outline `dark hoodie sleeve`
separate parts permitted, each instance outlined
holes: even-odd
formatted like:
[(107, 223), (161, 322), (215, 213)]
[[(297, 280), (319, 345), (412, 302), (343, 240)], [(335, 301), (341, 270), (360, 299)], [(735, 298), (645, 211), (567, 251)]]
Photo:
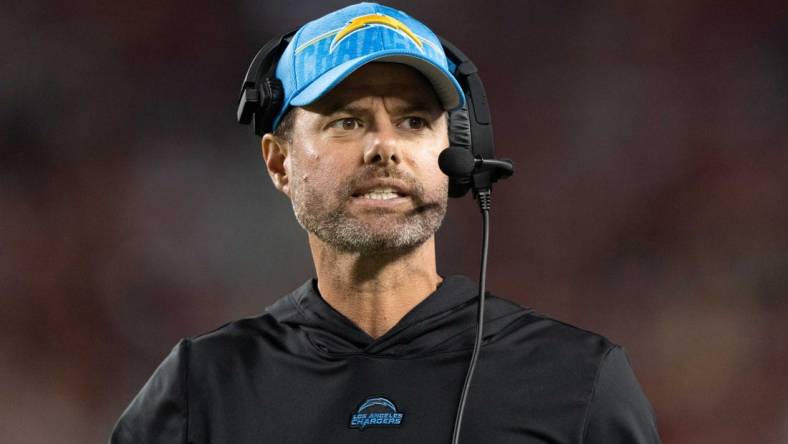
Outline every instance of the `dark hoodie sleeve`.
[(110, 439), (110, 444), (142, 443), (151, 444), (182, 444), (186, 442), (188, 409), (186, 385), (187, 378), (189, 342), (183, 339), (163, 361), (124, 412), (116, 424)]
[(608, 351), (601, 365), (587, 415), (584, 444), (659, 444), (660, 440), (657, 430), (655, 414), (649, 402), (642, 391), (631, 367), (626, 351), (621, 346), (615, 346)]

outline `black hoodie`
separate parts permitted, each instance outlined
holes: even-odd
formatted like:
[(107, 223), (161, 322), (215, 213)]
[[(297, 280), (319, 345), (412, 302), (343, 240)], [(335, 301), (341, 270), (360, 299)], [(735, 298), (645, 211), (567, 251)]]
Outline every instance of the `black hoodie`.
[[(319, 294), (314, 279), (270, 306), (262, 316), (233, 322), (207, 334), (181, 341), (154, 373), (117, 422), (110, 443), (228, 443), (450, 443), (454, 419), (473, 344), (477, 311), (476, 284), (463, 276), (451, 276), (384, 335), (374, 340), (326, 303)], [(462, 443), (659, 443), (654, 413), (634, 376), (623, 348), (596, 334), (562, 323), (490, 294), (486, 306), (484, 340), (465, 411), (461, 436)]]

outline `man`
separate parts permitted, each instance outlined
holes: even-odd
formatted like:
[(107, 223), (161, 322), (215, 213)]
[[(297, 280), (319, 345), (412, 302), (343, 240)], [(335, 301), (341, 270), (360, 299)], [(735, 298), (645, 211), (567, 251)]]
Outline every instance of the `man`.
[[(273, 185), (291, 200), (297, 219), (307, 232), (317, 276), (267, 309), (265, 315), (230, 323), (210, 333), (180, 341), (119, 419), (110, 441), (114, 443), (356, 443), (441, 443), (449, 440), (474, 338), (477, 286), (462, 276), (441, 277), (436, 270), (434, 237), (447, 208), (447, 177), (438, 169), (438, 154), (448, 146), (447, 111), (464, 104), (463, 92), (451, 74), (435, 34), (402, 12), (368, 2), (344, 8), (305, 25), (292, 39), (276, 70), (285, 87), (284, 103), (274, 122), (274, 131), (262, 137), (262, 153)], [(463, 421), (462, 443), (658, 443), (654, 414), (636, 380), (623, 349), (598, 335), (564, 324), (500, 298), (489, 297), (484, 342)]]

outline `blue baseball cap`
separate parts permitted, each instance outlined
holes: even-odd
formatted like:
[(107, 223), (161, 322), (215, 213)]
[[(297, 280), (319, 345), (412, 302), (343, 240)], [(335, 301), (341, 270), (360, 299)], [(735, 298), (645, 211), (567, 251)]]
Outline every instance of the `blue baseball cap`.
[(320, 98), (361, 66), (374, 61), (401, 63), (415, 68), (428, 79), (445, 110), (454, 110), (466, 104), (464, 94), (459, 84), (449, 70), (449, 61), (437, 36), (423, 24), (401, 11), (375, 3), (358, 3), (333, 12), (306, 24), (297, 31), (281, 56), (276, 69), (276, 77), (280, 79), (284, 88), (284, 104), (273, 123), (273, 129), (277, 127), (282, 117), (290, 107), (307, 105)]

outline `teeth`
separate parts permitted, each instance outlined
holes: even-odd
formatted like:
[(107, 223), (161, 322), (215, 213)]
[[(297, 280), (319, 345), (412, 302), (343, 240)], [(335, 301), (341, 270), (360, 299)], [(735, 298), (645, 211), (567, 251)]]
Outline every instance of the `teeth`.
[(390, 188), (384, 188), (382, 189), (376, 189), (369, 192), (365, 194), (361, 195), (361, 197), (366, 199), (381, 200), (386, 200), (395, 198), (399, 197), (395, 190)]
[(367, 199), (379, 200), (383, 200), (392, 199), (398, 197), (397, 193), (389, 192), (371, 192), (363, 195), (360, 197)]

